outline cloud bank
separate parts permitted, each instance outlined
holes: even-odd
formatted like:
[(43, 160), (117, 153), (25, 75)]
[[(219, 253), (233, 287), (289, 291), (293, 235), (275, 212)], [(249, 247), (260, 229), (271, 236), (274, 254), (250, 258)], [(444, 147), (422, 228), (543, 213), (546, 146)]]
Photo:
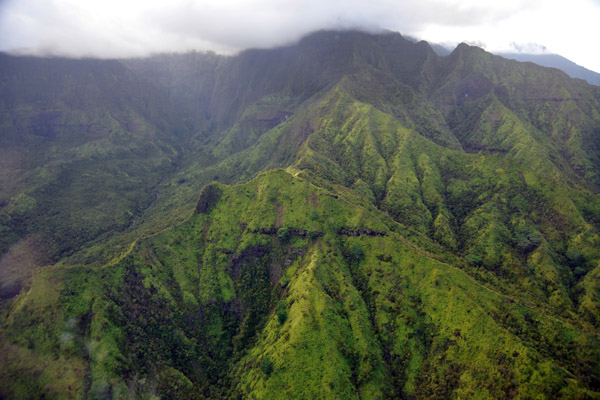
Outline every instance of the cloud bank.
[[(315, 30), (357, 28), (372, 31), (387, 29), (433, 41), (457, 43), (462, 41), (482, 43), (490, 50), (505, 50), (538, 42), (556, 52), (562, 51), (561, 43), (552, 32), (559, 31), (571, 41), (581, 41), (583, 36), (591, 41), (595, 33), (592, 28), (600, 18), (600, 5), (597, 0), (573, 0), (567, 5), (555, 0), (505, 0), (501, 2), (484, 2), (473, 0), (345, 0), (221, 0), (217, 1), (197, 0), (52, 0), (7, 0), (0, 4), (0, 50), (21, 54), (106, 57), (123, 57), (142, 56), (159, 52), (179, 52), (191, 50), (211, 50), (221, 53), (231, 53), (251, 47), (265, 48), (290, 43)], [(575, 15), (578, 21), (569, 27), (569, 19)]]

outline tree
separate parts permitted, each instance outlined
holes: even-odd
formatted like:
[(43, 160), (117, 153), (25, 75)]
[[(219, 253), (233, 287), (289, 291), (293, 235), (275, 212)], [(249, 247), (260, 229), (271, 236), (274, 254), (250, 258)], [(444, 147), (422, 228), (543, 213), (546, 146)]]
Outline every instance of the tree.
[(365, 253), (363, 249), (360, 245), (355, 243), (348, 249), (348, 254), (350, 259), (353, 264), (358, 264), (364, 259), (365, 255)]
[(274, 367), (273, 363), (268, 355), (265, 355), (262, 360), (260, 364), (260, 368), (261, 370), (267, 377), (270, 376), (274, 369)]
[(282, 243), (286, 243), (290, 240), (291, 236), (291, 232), (289, 228), (287, 228), (283, 227), (285, 228), (281, 228), (277, 231), (277, 235), (280, 240)]
[(516, 247), (525, 253), (529, 253), (539, 247), (542, 242), (543, 238), (541, 234), (529, 226), (523, 225), (525, 226), (519, 226), (514, 229), (514, 234), (513, 241)]
[(585, 257), (582, 252), (578, 249), (574, 248), (570, 248), (566, 253), (565, 255), (567, 259), (568, 265), (573, 269), (580, 267), (586, 262)]
[(281, 300), (278, 302), (276, 314), (280, 325), (283, 325), (287, 319), (287, 315), (286, 304), (284, 300)]

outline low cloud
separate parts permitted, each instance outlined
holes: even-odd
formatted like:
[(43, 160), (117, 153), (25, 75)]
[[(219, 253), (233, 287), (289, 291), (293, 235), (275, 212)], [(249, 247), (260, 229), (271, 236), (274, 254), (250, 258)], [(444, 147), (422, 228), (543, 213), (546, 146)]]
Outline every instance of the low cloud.
[(139, 1), (93, 0), (87, 1), (65, 0), (7, 0), (0, 9), (0, 50), (28, 54), (77, 56), (120, 57), (137, 56), (166, 51), (209, 50), (228, 53), (251, 47), (270, 47), (291, 42), (310, 32), (321, 29), (341, 29), (356, 28), (374, 31), (382, 29), (389, 29), (409, 34), (421, 30), (429, 24), (445, 26), (474, 26), (506, 18), (530, 2), (506, 1), (492, 7), (473, 1), (410, 0), (406, 1), (379, 0), (375, 1), (307, 0), (282, 2), (273, 0), (199, 1), (174, 0), (167, 2), (153, 0)]
[(516, 53), (531, 54), (546, 54), (550, 53), (546, 46), (542, 45), (538, 43), (521, 43), (511, 42), (509, 46), (509, 51)]
[(593, 51), (595, 38), (599, 36), (600, 0), (572, 0), (568, 3), (558, 0), (504, 0), (500, 2), (482, 2), (478, 0), (287, 0), (169, 0), (57, 0), (0, 0), (0, 50), (21, 54), (106, 57), (123, 57), (142, 56), (160, 52), (181, 52), (191, 50), (211, 50), (221, 53), (233, 53), (246, 48), (265, 48), (291, 43), (310, 32), (322, 29), (343, 29), (356, 28), (371, 31), (390, 30), (438, 43), (476, 43), (490, 50), (540, 51), (543, 46), (520, 43), (543, 43), (550, 51), (564, 55), (593, 69), (600, 70), (600, 55)]

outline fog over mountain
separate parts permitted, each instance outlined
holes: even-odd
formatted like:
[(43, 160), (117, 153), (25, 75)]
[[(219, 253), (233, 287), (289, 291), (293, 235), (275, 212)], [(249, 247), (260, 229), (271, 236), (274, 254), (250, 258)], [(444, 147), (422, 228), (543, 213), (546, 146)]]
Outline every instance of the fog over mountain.
[[(515, 52), (493, 52), (495, 54), (511, 59), (523, 62), (532, 62), (538, 65), (559, 69), (567, 73), (570, 77), (582, 79), (593, 85), (600, 86), (600, 74), (591, 70), (585, 68), (560, 55), (549, 53), (545, 47), (537, 45), (518, 46), (513, 44), (513, 48)], [(429, 43), (436, 54), (442, 56), (447, 56), (453, 51), (456, 45), (450, 44)], [(410, 36), (405, 36), (409, 41), (418, 42), (419, 40)]]
[(553, 54), (539, 54), (517, 53), (497, 53), (500, 55), (507, 58), (525, 62), (532, 62), (542, 66), (557, 68), (562, 70), (572, 77), (586, 80), (588, 83), (600, 86), (600, 74), (585, 68), (559, 55)]
[[(275, 0), (227, 1), (190, 1), (92, 0), (83, 2), (72, 0), (5, 0), (0, 6), (0, 50), (23, 54), (106, 57), (124, 57), (141, 56), (159, 52), (179, 52), (191, 50), (211, 50), (221, 53), (231, 53), (250, 48), (266, 48), (294, 42), (307, 33), (322, 29), (337, 29), (358, 28), (373, 32), (388, 29), (432, 41), (476, 44), (491, 51), (511, 52), (530, 43), (537, 43), (586, 67), (600, 71), (600, 56), (591, 51), (600, 32), (596, 21), (600, 20), (600, 4), (587, 0), (575, 0), (570, 2), (530, 0), (514, 0), (499, 2), (480, 2), (472, 0), (414, 0), (402, 1), (378, 0), (367, 2), (357, 0), (341, 1), (294, 0), (283, 3)], [(531, 21), (535, 21), (535, 29), (531, 29)]]

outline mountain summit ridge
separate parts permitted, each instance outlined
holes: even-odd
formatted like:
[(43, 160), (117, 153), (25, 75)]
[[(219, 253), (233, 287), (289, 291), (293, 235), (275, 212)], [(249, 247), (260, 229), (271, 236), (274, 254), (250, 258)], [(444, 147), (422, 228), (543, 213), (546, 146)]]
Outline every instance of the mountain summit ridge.
[[(412, 43), (397, 33), (318, 32), (284, 48), (245, 51), (235, 56), (195, 53), (116, 61), (47, 59), (0, 56), (1, 160), (0, 193), (1, 255), (0, 396), (15, 398), (365, 398), (600, 398), (600, 191), (600, 89), (555, 70), (504, 59), (463, 43), (446, 57), (439, 57), (426, 42)], [(35, 248), (39, 256), (26, 257)]]

